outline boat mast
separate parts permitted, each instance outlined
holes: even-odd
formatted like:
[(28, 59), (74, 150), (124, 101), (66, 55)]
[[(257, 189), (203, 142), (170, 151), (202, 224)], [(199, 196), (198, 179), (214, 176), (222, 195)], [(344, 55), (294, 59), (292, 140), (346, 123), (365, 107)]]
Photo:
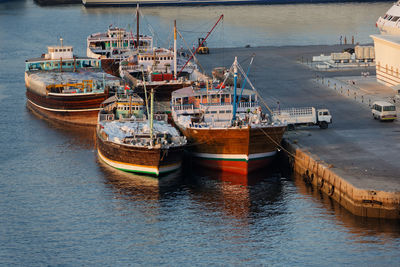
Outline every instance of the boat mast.
[(128, 117), (130, 118), (132, 114), (132, 93), (133, 92), (129, 91), (129, 108)]
[(238, 71), (237, 64), (237, 57), (235, 57), (235, 60), (233, 65), (234, 71), (234, 96), (233, 107), (233, 111), (232, 124), (236, 119), (236, 105), (237, 107), (236, 98), (237, 81), (237, 69)]
[[(253, 55), (250, 62), (246, 73), (246, 77), (248, 77), (252, 63), (253, 63), (253, 60), (255, 56), (255, 54), (253, 54)], [(247, 81), (245, 78), (242, 87), (241, 85), (242, 89), (241, 87), (241, 92), (239, 96), (239, 100), (238, 102), (242, 101), (241, 100), (242, 94)]]
[(136, 15), (136, 21), (137, 19), (136, 23), (137, 25), (136, 29), (137, 27), (136, 40), (136, 47), (138, 51), (139, 49), (139, 4), (137, 4)]
[(153, 118), (154, 114), (153, 116), (154, 102), (154, 90), (152, 87), (151, 92), (151, 101), (150, 105), (151, 107), (150, 124), (150, 133), (151, 145), (153, 145)]
[(176, 24), (176, 20), (174, 20), (174, 78), (176, 81), (177, 77), (177, 33)]

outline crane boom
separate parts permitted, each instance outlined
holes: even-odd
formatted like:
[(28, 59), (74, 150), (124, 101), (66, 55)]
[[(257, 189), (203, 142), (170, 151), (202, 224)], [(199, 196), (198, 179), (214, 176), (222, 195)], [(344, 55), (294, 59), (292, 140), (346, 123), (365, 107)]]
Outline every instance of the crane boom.
[(198, 51), (199, 49), (203, 44), (209, 36), (220, 21), (222, 18), (223, 20), (224, 15), (222, 14), (212, 28), (208, 33), (201, 43), (200, 43), (195, 51), (190, 57), (184, 65), (180, 70), (177, 76), (179, 76), (179, 75), (186, 66), (188, 63)]

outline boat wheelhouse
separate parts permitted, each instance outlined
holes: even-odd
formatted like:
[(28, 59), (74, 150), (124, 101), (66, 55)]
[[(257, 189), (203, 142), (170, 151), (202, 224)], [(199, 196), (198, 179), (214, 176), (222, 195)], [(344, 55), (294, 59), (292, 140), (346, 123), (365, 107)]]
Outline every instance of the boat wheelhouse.
[(100, 60), (91, 58), (81, 57), (76, 57), (73, 52), (74, 51), (72, 46), (63, 46), (63, 40), (61, 37), (60, 42), (62, 43), (58, 46), (48, 46), (48, 52), (40, 57), (38, 58), (32, 58), (25, 61), (25, 71), (50, 71), (54, 70), (65, 71), (75, 71), (82, 68), (90, 68), (99, 69), (101, 68), (101, 64)]
[[(107, 32), (99, 33), (94, 33), (87, 37), (87, 56), (91, 58), (113, 58), (124, 57), (128, 53), (135, 50), (145, 51), (151, 51), (153, 47), (153, 39), (151, 36), (143, 35), (139, 35), (139, 38), (131, 33), (127, 32), (124, 28), (114, 27), (109, 27)], [(139, 43), (137, 45), (137, 39), (139, 39)]]

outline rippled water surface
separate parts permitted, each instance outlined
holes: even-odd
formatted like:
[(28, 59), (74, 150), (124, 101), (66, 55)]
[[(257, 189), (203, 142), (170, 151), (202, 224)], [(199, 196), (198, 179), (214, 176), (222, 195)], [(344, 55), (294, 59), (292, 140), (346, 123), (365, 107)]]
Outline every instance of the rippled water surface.
[[(82, 56), (85, 52), (85, 39), (89, 33), (104, 31), (110, 23), (125, 26), (133, 22), (133, 9), (104, 8), (100, 9), (86, 9), (80, 5), (41, 8), (28, 1), (11, 1), (0, 4), (0, 265), (9, 266), (64, 266), (102, 265), (106, 266), (129, 265), (249, 265), (398, 265), (400, 258), (400, 232), (398, 223), (363, 219), (352, 216), (325, 197), (307, 187), (300, 181), (265, 172), (254, 174), (254, 183), (248, 185), (241, 183), (241, 177), (227, 176), (196, 171), (189, 175), (171, 175), (165, 183), (159, 184), (153, 179), (124, 173), (111, 169), (97, 161), (93, 139), (93, 130), (75, 127), (66, 127), (45, 122), (25, 109), (24, 60), (44, 53), (47, 45), (55, 44), (60, 36)], [(209, 29), (220, 13), (225, 13), (225, 19), (210, 40), (210, 46), (281, 45), (331, 44), (337, 42), (340, 35), (354, 36), (361, 42), (370, 42), (368, 35), (375, 32), (374, 20), (389, 8), (390, 2), (364, 4), (293, 5), (218, 7), (143, 8), (144, 20), (153, 27), (162, 42), (171, 37), (172, 19), (176, 18), (183, 35), (193, 42), (195, 36)], [(235, 182), (220, 182), (228, 179)]]

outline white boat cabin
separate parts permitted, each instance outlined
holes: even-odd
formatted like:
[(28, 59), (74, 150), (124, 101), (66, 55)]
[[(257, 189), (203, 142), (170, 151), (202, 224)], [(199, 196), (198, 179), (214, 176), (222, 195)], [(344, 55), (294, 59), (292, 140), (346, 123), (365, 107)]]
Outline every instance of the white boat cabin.
[[(95, 33), (88, 36), (87, 41), (87, 57), (97, 58), (100, 56), (106, 57), (110, 57), (133, 51), (137, 49), (137, 36), (130, 33), (125, 30), (125, 29), (117, 27), (109, 27), (108, 31), (104, 33)], [(150, 51), (153, 47), (153, 39), (151, 36), (143, 35), (139, 35), (139, 51)]]
[[(211, 125), (224, 127), (231, 124), (233, 116), (233, 105), (234, 93), (232, 88), (214, 88), (210, 89), (204, 88), (187, 87), (173, 92), (172, 95), (171, 106), (174, 119), (177, 119), (182, 124), (201, 127), (201, 125)], [(238, 88), (237, 91), (237, 105), (236, 116), (239, 118), (243, 118), (249, 114), (259, 114), (262, 112), (258, 102), (258, 98), (255, 92), (251, 90)]]

